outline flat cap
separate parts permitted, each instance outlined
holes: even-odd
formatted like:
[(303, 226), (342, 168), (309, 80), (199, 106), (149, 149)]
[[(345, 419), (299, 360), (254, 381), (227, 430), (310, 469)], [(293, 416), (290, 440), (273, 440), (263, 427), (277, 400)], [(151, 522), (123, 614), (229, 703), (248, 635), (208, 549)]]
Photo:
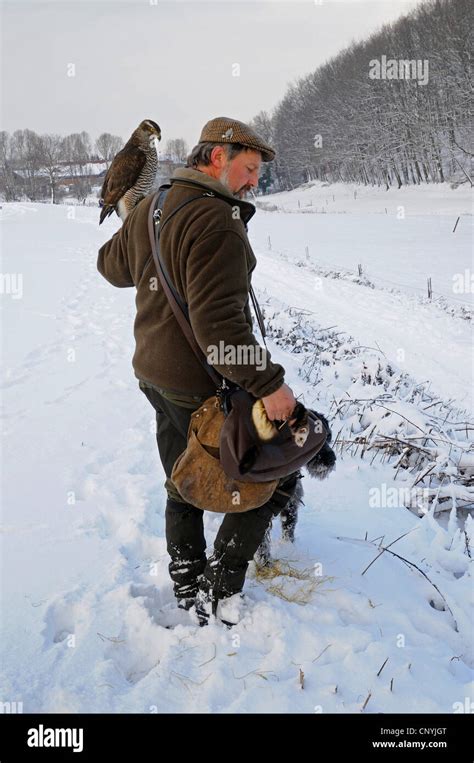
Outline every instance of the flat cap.
[(251, 128), (246, 124), (240, 121), (226, 117), (218, 117), (209, 121), (204, 125), (199, 139), (199, 143), (205, 142), (228, 143), (237, 143), (262, 153), (262, 162), (267, 162), (272, 161), (275, 157), (275, 151)]

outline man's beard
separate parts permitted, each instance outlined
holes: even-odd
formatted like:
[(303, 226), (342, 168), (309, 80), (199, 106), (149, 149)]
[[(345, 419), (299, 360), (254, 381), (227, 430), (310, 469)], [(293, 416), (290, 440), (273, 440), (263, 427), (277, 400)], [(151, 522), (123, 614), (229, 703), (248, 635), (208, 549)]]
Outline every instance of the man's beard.
[(247, 186), (243, 186), (239, 191), (233, 191), (230, 187), (228, 181), (228, 166), (226, 166), (222, 172), (219, 180), (234, 197), (238, 199), (244, 199), (246, 195), (248, 190)]

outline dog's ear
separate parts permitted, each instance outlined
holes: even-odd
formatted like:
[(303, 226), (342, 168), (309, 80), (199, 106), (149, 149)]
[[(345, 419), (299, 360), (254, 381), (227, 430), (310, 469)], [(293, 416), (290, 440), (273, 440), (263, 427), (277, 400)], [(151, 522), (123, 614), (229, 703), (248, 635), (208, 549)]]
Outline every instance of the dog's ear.
[(321, 480), (327, 478), (331, 472), (335, 469), (336, 459), (336, 455), (330, 446), (326, 442), (321, 449), (306, 465), (306, 469), (311, 477)]

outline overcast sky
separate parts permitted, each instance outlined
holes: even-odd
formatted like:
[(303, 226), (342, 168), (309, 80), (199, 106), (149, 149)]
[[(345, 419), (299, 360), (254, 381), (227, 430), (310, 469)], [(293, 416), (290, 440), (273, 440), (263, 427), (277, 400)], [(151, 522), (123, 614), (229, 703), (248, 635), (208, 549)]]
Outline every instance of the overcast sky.
[[(106, 130), (126, 140), (142, 118), (151, 118), (161, 125), (164, 145), (168, 138), (184, 137), (190, 149), (197, 142), (203, 124), (212, 117), (224, 115), (247, 121), (263, 109), (271, 111), (284, 94), (288, 83), (312, 71), (350, 43), (363, 38), (420, 4), (420, 0), (322, 0), (294, 0), (283, 2), (276, 0), (221, 0), (207, 3), (200, 0), (58, 0), (46, 2), (2, 1), (1, 130), (27, 129), (65, 134), (87, 130), (93, 139)], [(240, 66), (240, 76), (234, 76), (236, 63)]]

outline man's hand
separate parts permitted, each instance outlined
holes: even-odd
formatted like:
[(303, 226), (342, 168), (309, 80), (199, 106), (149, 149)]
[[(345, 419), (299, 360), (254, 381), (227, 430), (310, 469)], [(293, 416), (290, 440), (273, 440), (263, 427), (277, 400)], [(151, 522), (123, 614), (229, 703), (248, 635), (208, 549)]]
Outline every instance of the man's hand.
[(287, 420), (293, 411), (297, 403), (292, 391), (288, 385), (284, 383), (281, 387), (273, 393), (267, 396), (262, 398), (263, 403), (268, 417), (271, 421), (276, 420)]

